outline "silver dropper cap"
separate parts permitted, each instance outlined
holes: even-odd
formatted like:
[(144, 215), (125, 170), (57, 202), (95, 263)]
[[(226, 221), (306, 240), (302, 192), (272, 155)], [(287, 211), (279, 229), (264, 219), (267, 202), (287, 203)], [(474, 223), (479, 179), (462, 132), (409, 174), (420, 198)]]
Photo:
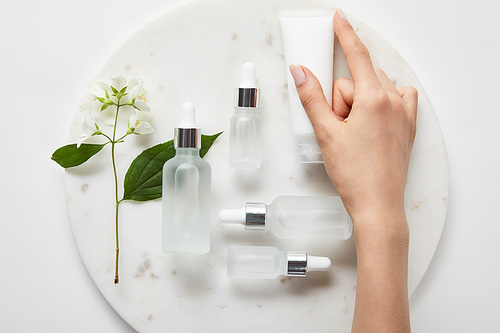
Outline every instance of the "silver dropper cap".
[(245, 230), (264, 230), (266, 225), (266, 205), (262, 203), (258, 203), (248, 202), (245, 206)]
[(258, 108), (260, 104), (260, 90), (257, 88), (256, 83), (255, 66), (251, 63), (246, 63), (242, 66), (241, 73), (241, 79), (240, 86), (235, 89), (235, 107), (246, 108)]
[(299, 277), (305, 277), (309, 271), (326, 271), (330, 270), (331, 262), (329, 258), (325, 257), (310, 256), (304, 251), (286, 251), (286, 266), (287, 270), (284, 276)]
[(190, 102), (187, 102), (182, 105), (181, 117), (181, 121), (178, 127), (174, 129), (174, 148), (201, 148), (201, 130), (196, 127), (195, 118), (195, 108), (194, 104)]
[(295, 276), (293, 277), (302, 276), (300, 277), (306, 276), (307, 272), (307, 253), (304, 251), (287, 251), (287, 255), (286, 259), (287, 265), (287, 271), (285, 276)]
[(237, 209), (226, 209), (221, 211), (219, 215), (219, 219), (226, 224), (240, 224), (244, 225), (246, 230), (265, 230), (266, 224), (266, 205), (262, 203), (247, 202), (243, 208)]

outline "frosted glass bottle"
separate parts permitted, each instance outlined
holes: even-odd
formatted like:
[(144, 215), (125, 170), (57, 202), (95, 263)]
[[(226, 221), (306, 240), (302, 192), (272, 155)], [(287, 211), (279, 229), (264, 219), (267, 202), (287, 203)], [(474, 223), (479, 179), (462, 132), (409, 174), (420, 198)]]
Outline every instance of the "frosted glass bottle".
[(163, 168), (162, 199), (162, 250), (167, 253), (174, 254), (207, 254), (210, 249), (210, 206), (211, 184), (211, 169), (209, 163), (202, 159), (199, 154), (201, 146), (201, 133), (195, 124), (194, 117), (195, 109), (193, 104), (189, 102), (182, 105), (181, 124), (174, 131), (174, 145), (177, 155), (165, 163)]
[(227, 276), (231, 278), (248, 278), (273, 279), (279, 276), (305, 277), (309, 271), (328, 271), (331, 266), (330, 258), (310, 256), (304, 251), (281, 251), (277, 248), (264, 246), (228, 246)]
[(347, 239), (351, 236), (353, 228), (352, 220), (345, 209), (339, 196), (279, 196), (269, 206), (262, 203), (247, 202), (244, 208), (238, 209), (229, 209), (221, 211), (219, 217), (223, 223), (232, 224), (243, 224), (247, 230), (264, 230), (271, 231), (276, 237), (286, 239)]
[(261, 164), (262, 130), (261, 119), (259, 113), (259, 90), (256, 86), (255, 77), (255, 66), (251, 63), (245, 63), (242, 67), (242, 73), (240, 86), (235, 91), (235, 113), (230, 121), (229, 161), (229, 165), (233, 167), (250, 168), (260, 168)]

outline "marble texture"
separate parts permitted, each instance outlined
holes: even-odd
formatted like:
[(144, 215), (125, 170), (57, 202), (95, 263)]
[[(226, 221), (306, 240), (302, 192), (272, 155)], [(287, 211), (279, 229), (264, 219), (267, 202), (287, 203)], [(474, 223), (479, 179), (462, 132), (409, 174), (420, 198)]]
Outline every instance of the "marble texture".
[[(260, 201), (270, 203), (277, 195), (325, 195), (337, 193), (321, 165), (299, 165), (294, 162), (293, 145), (288, 107), (284, 60), (277, 11), (282, 10), (335, 8), (332, 2), (299, 0), (287, 1), (281, 0), (265, 1), (197, 0), (180, 7), (149, 24), (124, 43), (101, 69), (96, 77), (106, 80), (111, 76), (122, 74), (128, 78), (143, 78), (148, 94), (148, 104), (153, 108), (155, 133), (147, 137), (134, 137), (117, 147), (117, 164), (121, 181), (132, 159), (145, 148), (171, 139), (179, 118), (180, 105), (187, 100), (197, 105), (198, 122), (206, 135), (225, 130), (206, 157), (212, 167), (212, 250), (205, 256), (182, 257), (163, 254), (160, 247), (161, 204), (159, 200), (144, 203), (124, 202), (120, 207), (120, 285), (114, 285), (114, 198), (109, 146), (82, 166), (66, 171), (66, 194), (72, 229), (82, 258), (98, 289), (123, 319), (140, 332), (232, 332), (304, 330), (312, 332), (349, 332), (353, 313), (356, 284), (356, 256), (354, 240), (334, 242), (281, 241), (268, 233), (247, 232), (235, 226), (224, 226), (217, 220), (220, 209), (241, 207), (245, 201)], [(382, 68), (398, 86), (413, 85), (419, 90), (420, 98), (417, 136), (410, 165), (405, 205), (411, 232), (409, 270), (409, 289), (412, 293), (424, 274), (438, 244), (446, 215), (448, 191), (448, 165), (442, 134), (431, 104), (417, 78), (401, 56), (379, 35), (354, 17), (347, 16), (371, 52), (375, 65)], [(268, 245), (291, 250), (306, 250), (313, 255), (328, 256), (334, 265), (329, 273), (311, 273), (306, 279), (246, 280), (230, 280), (226, 278), (226, 249), (228, 245)], [(233, 89), (239, 82), (239, 69), (246, 60), (256, 64), (258, 85), (262, 90), (263, 162), (260, 170), (240, 170), (228, 167), (229, 120), (233, 113)], [(335, 77), (349, 75), (344, 56), (336, 40), (335, 61)], [(70, 141), (75, 142), (80, 135), (81, 121), (77, 110), (70, 134)], [(88, 100), (88, 93), (81, 102)]]

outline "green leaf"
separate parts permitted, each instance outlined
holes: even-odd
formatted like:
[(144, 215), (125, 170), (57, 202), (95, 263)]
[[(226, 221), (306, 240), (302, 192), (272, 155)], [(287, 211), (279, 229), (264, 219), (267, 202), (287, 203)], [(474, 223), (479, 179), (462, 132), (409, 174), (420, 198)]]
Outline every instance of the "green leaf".
[[(172, 139), (171, 140), (147, 149), (137, 156), (131, 164), (125, 176), (124, 183), (124, 194), (121, 201), (125, 200), (146, 201), (161, 198), (162, 192), (162, 172), (164, 163), (176, 155)], [(222, 132), (210, 136), (202, 135), (201, 143), (200, 156), (204, 157), (216, 139)]]
[(117, 94), (118, 92), (118, 90), (112, 86), (110, 86), (114, 94)]
[(53, 154), (51, 158), (53, 160), (63, 167), (66, 168), (77, 166), (83, 163), (101, 150), (107, 143), (103, 144), (87, 144), (83, 143), (78, 149), (76, 144), (70, 144), (62, 147), (56, 150)]
[(124, 179), (124, 195), (122, 200), (128, 200), (145, 201), (155, 199), (161, 197), (162, 169), (165, 162), (175, 156), (175, 151), (172, 139), (170, 141), (160, 144), (154, 146), (145, 150), (134, 159), (127, 172)]
[(219, 133), (212, 135), (202, 135), (201, 142), (200, 157), (202, 157), (202, 158), (206, 155), (208, 151), (211, 147), (214, 142), (223, 132), (219, 132)]

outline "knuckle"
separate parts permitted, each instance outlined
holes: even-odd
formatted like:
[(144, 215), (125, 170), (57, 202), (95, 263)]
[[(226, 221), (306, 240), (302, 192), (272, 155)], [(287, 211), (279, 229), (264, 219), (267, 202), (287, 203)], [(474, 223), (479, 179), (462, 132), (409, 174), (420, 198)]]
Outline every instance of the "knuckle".
[(394, 93), (390, 93), (387, 95), (389, 103), (394, 106), (400, 107), (402, 108), (404, 104), (402, 99), (401, 96), (398, 95)]
[(402, 92), (401, 96), (403, 96), (404, 95), (416, 99), (414, 98), (418, 98), (418, 91), (415, 87), (411, 86), (405, 86), (400, 89)]
[(372, 102), (377, 109), (385, 110), (390, 108), (391, 102), (389, 97), (385, 91), (381, 90), (376, 92), (375, 92), (373, 96), (372, 97)]
[(336, 79), (334, 83), (334, 86), (342, 86), (350, 82), (351, 80), (345, 77), (340, 77)]
[(411, 86), (408, 86), (407, 88), (408, 94), (413, 97), (418, 98), (418, 91), (415, 87)]
[(336, 79), (333, 86), (333, 90), (335, 94), (340, 94), (340, 95), (344, 94), (341, 92), (346, 92), (353, 91), (353, 84), (352, 80), (349, 79), (344, 77), (339, 77), (341, 78)]
[(314, 127), (315, 137), (318, 144), (321, 147), (328, 145), (332, 142), (332, 135), (329, 128), (325, 123), (321, 122), (320, 123), (316, 123)]

